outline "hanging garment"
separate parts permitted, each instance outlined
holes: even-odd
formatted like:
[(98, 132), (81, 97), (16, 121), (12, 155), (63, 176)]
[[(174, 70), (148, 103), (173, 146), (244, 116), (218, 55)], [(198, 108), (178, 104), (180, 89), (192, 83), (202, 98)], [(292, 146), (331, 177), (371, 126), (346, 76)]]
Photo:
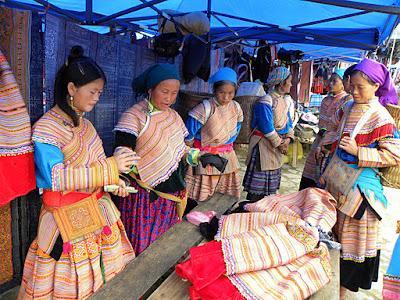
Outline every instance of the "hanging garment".
[(31, 129), (29, 117), (27, 110), (14, 76), (5, 56), (0, 50), (0, 181), (2, 184), (2, 191), (0, 195), (0, 206), (6, 204), (18, 196), (25, 195), (36, 187), (34, 168), (33, 152), (33, 148), (31, 140)]

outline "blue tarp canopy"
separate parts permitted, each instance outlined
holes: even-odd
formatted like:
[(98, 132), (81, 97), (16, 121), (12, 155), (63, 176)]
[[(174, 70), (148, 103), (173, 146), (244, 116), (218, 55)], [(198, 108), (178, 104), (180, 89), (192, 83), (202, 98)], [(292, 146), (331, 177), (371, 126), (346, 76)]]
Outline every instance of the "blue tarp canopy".
[[(310, 58), (323, 57), (331, 57), (347, 60), (353, 60), (359, 58), (365, 50), (372, 50), (383, 44), (398, 23), (400, 11), (400, 0), (366, 0), (362, 1), (328, 0), (286, 0), (282, 1), (272, 0), (153, 0), (113, 0), (52, 0), (48, 1), (40, 0), (5, 0), (6, 5), (39, 9), (47, 7), (48, 11), (60, 14), (81, 24), (104, 26), (108, 32), (110, 26), (117, 26), (119, 31), (130, 30), (154, 33), (157, 28), (157, 16), (161, 10), (170, 9), (182, 12), (203, 11), (210, 14), (211, 20), (211, 42), (224, 41), (236, 42), (240, 40), (251, 41), (262, 39), (281, 45), (285, 48), (303, 50)], [(95, 27), (98, 32), (102, 27)]]

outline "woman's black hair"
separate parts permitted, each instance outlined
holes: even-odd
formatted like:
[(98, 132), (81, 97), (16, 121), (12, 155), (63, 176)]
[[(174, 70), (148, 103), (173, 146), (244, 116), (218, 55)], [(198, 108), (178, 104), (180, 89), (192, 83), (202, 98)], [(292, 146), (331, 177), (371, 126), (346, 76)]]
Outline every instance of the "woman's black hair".
[(353, 71), (357, 64), (354, 64), (352, 65), (346, 69), (343, 76), (343, 80), (345, 80), (349, 77), (350, 77)]
[(213, 84), (213, 91), (214, 93), (221, 87), (227, 84), (234, 86), (235, 90), (236, 93), (237, 88), (237, 84), (234, 83), (234, 82), (226, 80), (221, 80), (223, 81), (218, 81)]
[(79, 126), (79, 117), (75, 111), (72, 108), (69, 103), (68, 83), (71, 82), (78, 88), (100, 78), (106, 83), (106, 77), (103, 71), (94, 60), (88, 57), (84, 56), (84, 49), (80, 46), (73, 46), (68, 57), (67, 62), (57, 71), (54, 88), (54, 95), (55, 105), (57, 105), (67, 114), (71, 117), (75, 126)]

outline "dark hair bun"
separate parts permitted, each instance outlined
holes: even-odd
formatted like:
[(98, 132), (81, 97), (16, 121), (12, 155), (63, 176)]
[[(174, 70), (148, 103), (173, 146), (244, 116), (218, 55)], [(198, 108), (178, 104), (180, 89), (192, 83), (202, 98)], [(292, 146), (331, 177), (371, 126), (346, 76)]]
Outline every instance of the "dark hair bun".
[(81, 46), (77, 45), (75, 47), (74, 45), (71, 49), (69, 57), (69, 60), (73, 59), (82, 58), (84, 55), (84, 50)]

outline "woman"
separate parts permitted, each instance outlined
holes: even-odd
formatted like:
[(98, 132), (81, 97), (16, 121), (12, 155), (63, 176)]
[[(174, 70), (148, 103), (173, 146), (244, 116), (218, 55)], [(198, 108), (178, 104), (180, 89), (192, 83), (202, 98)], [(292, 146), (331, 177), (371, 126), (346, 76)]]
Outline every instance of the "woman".
[[(213, 85), (214, 98), (205, 100), (190, 111), (186, 124), (189, 134), (186, 138), (186, 142), (203, 152), (207, 152), (222, 157), (222, 168), (212, 163), (212, 157), (209, 165), (206, 156), (202, 156), (201, 163), (197, 167), (189, 168), (186, 178), (188, 193), (189, 198), (195, 201), (204, 201), (208, 199), (216, 192), (218, 192), (236, 197), (240, 197), (240, 188), (239, 165), (238, 159), (233, 148), (233, 144), (239, 133), (243, 119), (243, 113), (239, 103), (233, 100), (237, 89), (237, 76), (233, 69), (226, 67), (219, 69), (209, 80)], [(225, 168), (223, 164), (225, 158), (227, 160)]]
[(322, 166), (326, 160), (326, 157), (332, 144), (336, 140), (337, 134), (338, 123), (334, 121), (333, 115), (348, 102), (351, 98), (344, 89), (344, 70), (340, 69), (336, 69), (332, 75), (329, 82), (330, 90), (330, 94), (322, 100), (320, 109), (319, 124), (318, 123), (319, 130), (318, 134), (307, 157), (300, 184), (300, 190), (310, 187), (316, 187), (321, 173)]
[[(103, 191), (103, 186), (119, 183), (119, 172), (127, 171), (136, 160), (133, 154), (123, 154), (106, 158), (101, 141), (90, 121), (82, 117), (85, 113), (91, 111), (99, 100), (106, 78), (100, 67), (90, 58), (84, 56), (81, 46), (74, 46), (66, 64), (61, 67), (56, 76), (54, 93), (55, 106), (36, 122), (33, 129), (34, 153), (36, 168), (37, 186), (43, 189), (43, 206), (40, 216), (37, 238), (33, 242), (27, 254), (19, 296), (20, 299), (86, 299), (124, 268), (127, 263), (135, 256), (120, 219), (120, 214), (108, 194)], [(116, 193), (121, 192), (121, 187)]]
[(133, 85), (136, 92), (142, 94), (147, 94), (145, 98), (124, 112), (115, 128), (116, 138), (116, 151), (125, 149), (129, 152), (136, 152), (140, 159), (138, 163), (130, 174), (130, 185), (136, 188), (139, 192), (118, 199), (119, 205), (122, 215), (122, 219), (133, 247), (137, 255), (144, 251), (149, 245), (176, 223), (181, 217), (186, 205), (186, 194), (184, 177), (186, 170), (186, 160), (194, 165), (198, 152), (187, 147), (184, 142), (184, 138), (188, 133), (180, 116), (170, 106), (175, 102), (180, 86), (179, 77), (176, 67), (170, 64), (155, 64), (134, 80)]
[(343, 75), (343, 81), (344, 89), (349, 95), (351, 92), (351, 74), (353, 71), (356, 65), (357, 64), (354, 64), (352, 65), (346, 69)]
[(252, 201), (256, 201), (266, 196), (275, 194), (279, 188), (281, 177), (281, 168), (283, 164), (283, 157), (287, 152), (289, 143), (294, 137), (288, 103), (285, 99), (285, 95), (290, 92), (292, 76), (287, 68), (283, 67), (276, 67), (270, 74), (266, 84), (270, 89), (267, 95), (255, 103), (253, 110), (253, 116), (251, 124), (252, 132), (250, 139), (248, 156), (246, 161), (247, 167), (243, 182), (244, 190), (248, 192), (247, 199)]
[[(387, 202), (380, 179), (377, 175), (377, 168), (394, 166), (400, 163), (400, 146), (397, 138), (397, 132), (394, 121), (388, 112), (380, 103), (393, 102), (397, 101), (390, 92), (392, 84), (389, 73), (385, 66), (373, 60), (365, 59), (355, 67), (351, 77), (352, 94), (354, 101), (349, 101), (345, 108), (338, 135), (340, 139), (336, 150), (320, 181), (326, 184), (326, 188), (338, 201), (338, 219), (335, 230), (342, 247), (341, 260), (341, 297), (345, 296), (346, 288), (356, 293), (359, 288), (370, 289), (372, 281), (377, 281), (380, 251), (380, 221), (387, 206)], [(379, 99), (374, 95), (381, 95)]]

